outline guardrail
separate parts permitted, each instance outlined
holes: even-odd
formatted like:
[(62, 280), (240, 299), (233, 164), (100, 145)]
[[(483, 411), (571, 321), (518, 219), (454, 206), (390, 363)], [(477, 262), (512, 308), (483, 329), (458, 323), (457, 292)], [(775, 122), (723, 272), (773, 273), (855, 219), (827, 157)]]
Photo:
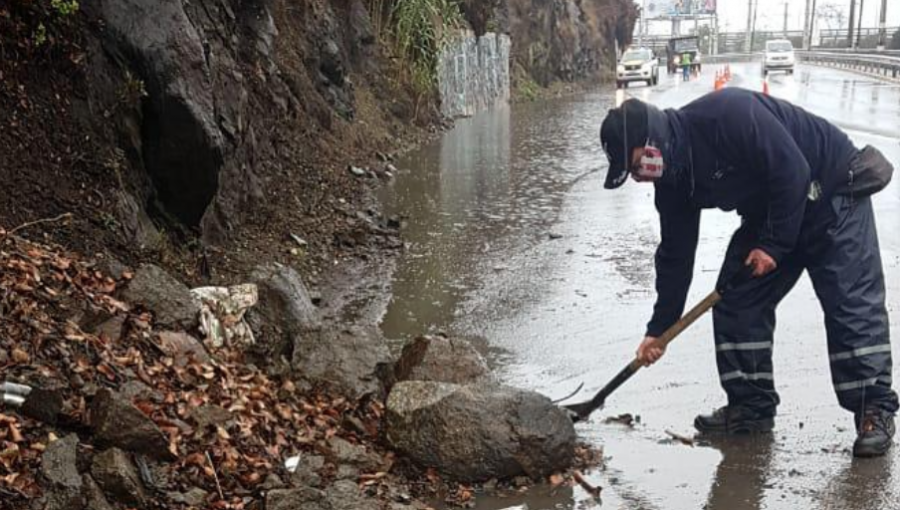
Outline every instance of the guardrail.
[(800, 61), (813, 64), (845, 69), (879, 77), (896, 80), (900, 79), (900, 56), (886, 55), (882, 53), (877, 54), (812, 51), (797, 51), (796, 54)]
[(730, 53), (728, 54), (704, 55), (701, 56), (701, 61), (708, 64), (731, 63), (754, 62), (762, 61), (762, 54), (758, 53)]

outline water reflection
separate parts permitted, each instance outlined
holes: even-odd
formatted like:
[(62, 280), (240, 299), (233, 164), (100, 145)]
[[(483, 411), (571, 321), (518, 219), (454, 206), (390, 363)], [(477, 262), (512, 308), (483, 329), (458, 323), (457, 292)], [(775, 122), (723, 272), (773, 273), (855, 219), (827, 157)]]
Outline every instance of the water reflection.
[(712, 445), (721, 451), (723, 456), (717, 468), (704, 509), (715, 510), (725, 509), (734, 510), (757, 510), (764, 507), (763, 503), (764, 493), (771, 472), (772, 456), (774, 446), (771, 434), (757, 437), (734, 438)]
[[(604, 161), (597, 139), (598, 123), (608, 103), (595, 97), (497, 109), (461, 121), (438, 141), (409, 155), (398, 163), (401, 172), (396, 181), (383, 191), (382, 200), (388, 213), (406, 217), (404, 239), (410, 244), (394, 278), (393, 300), (382, 322), (382, 330), (390, 338), (408, 338), (429, 329), (447, 329), (460, 314), (468, 313), (458, 305), (464, 294), (470, 296), (484, 284), (480, 275), (498, 274), (513, 268), (525, 248), (546, 236), (557, 215), (565, 192), (579, 177), (594, 170)], [(501, 299), (510, 299), (515, 293), (515, 281), (503, 288)]]

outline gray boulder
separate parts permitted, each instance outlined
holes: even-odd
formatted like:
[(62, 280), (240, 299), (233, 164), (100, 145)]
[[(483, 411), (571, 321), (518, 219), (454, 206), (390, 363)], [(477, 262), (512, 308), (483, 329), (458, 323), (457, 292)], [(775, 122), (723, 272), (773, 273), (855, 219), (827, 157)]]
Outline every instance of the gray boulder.
[(297, 376), (315, 384), (325, 384), (335, 388), (352, 398), (358, 398), (372, 394), (381, 394), (383, 390), (383, 379), (389, 371), (392, 361), (387, 343), (376, 326), (352, 327), (334, 330), (322, 330), (295, 338), (292, 366)]
[(77, 467), (77, 454), (78, 436), (74, 433), (51, 443), (43, 454), (41, 462), (41, 470), (49, 485), (45, 489), (46, 509), (51, 510), (64, 510), (82, 508), (83, 504), (83, 483)]
[(386, 439), (391, 446), (422, 466), (432, 467), (460, 481), (481, 481), (493, 478), (506, 479), (522, 475), (538, 478), (567, 468), (573, 460), (576, 436), (573, 424), (564, 412), (540, 394), (495, 384), (460, 385), (420, 381), (405, 381), (394, 386), (387, 400)]
[(156, 323), (167, 327), (186, 329), (191, 329), (197, 325), (200, 305), (192, 296), (188, 287), (174, 278), (157, 266), (150, 264), (144, 264), (138, 268), (133, 279), (122, 293), (122, 298), (129, 303), (140, 305), (153, 312)]
[(111, 448), (94, 456), (91, 468), (91, 476), (103, 490), (117, 502), (139, 507), (144, 507), (148, 501), (148, 496), (141, 482), (137, 469), (127, 453), (117, 448)]
[(449, 339), (442, 336), (422, 336), (405, 345), (399, 360), (395, 366), (395, 381), (416, 380), (464, 384), (471, 383), (489, 376), (489, 369), (484, 359), (469, 342), (461, 339)]
[(159, 459), (168, 459), (172, 457), (168, 448), (169, 444), (167, 438), (154, 422), (133, 405), (108, 389), (99, 389), (91, 404), (90, 413), (90, 423), (93, 429), (96, 442), (101, 447), (114, 446), (122, 449), (147, 455)]
[(295, 339), (321, 327), (322, 322), (318, 310), (313, 303), (309, 293), (300, 276), (293, 268), (275, 263), (258, 266), (251, 275), (250, 280), (257, 285), (259, 301), (256, 306), (247, 311), (245, 316), (253, 331), (255, 337), (266, 354), (270, 356), (285, 356), (289, 359), (293, 350)]

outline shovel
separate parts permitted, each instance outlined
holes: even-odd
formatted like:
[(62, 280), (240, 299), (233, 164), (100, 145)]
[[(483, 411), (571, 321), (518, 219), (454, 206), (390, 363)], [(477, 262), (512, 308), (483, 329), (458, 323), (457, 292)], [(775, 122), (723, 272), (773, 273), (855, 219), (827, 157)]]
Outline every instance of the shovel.
[[(711, 292), (699, 303), (692, 308), (674, 324), (659, 336), (659, 340), (665, 348), (680, 334), (721, 300), (723, 295), (732, 289), (748, 281), (752, 276), (753, 267), (744, 265), (741, 270), (722, 287)], [(592, 399), (580, 403), (562, 406), (564, 410), (568, 413), (573, 422), (585, 421), (592, 412), (603, 407), (606, 398), (641, 369), (643, 365), (639, 359), (635, 358), (595, 395)]]

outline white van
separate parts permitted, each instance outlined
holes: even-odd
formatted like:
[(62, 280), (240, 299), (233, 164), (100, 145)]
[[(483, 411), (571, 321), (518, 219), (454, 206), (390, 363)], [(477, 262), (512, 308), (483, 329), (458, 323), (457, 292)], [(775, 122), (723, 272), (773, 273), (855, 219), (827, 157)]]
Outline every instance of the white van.
[(795, 61), (794, 49), (790, 40), (783, 39), (777, 40), (770, 40), (766, 42), (763, 67), (763, 74), (768, 75), (769, 71), (778, 70), (784, 70), (789, 74), (793, 74)]

